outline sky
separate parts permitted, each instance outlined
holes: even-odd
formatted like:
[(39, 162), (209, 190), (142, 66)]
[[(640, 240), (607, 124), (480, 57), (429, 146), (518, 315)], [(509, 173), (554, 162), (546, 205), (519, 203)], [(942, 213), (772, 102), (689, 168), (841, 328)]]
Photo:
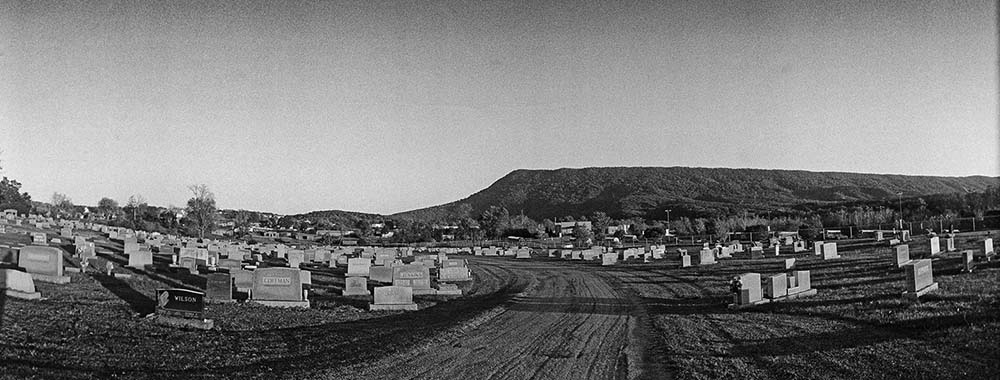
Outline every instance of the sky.
[(49, 201), (55, 191), (67, 195), (77, 204), (94, 205), (104, 196), (124, 202), (138, 193), (151, 204), (183, 206), (191, 196), (188, 185), (207, 184), (221, 207), (288, 214), (333, 209), (390, 214), (459, 200), (481, 190), (513, 170), (619, 166), (694, 166), (955, 176), (999, 174), (997, 4), (991, 1), (389, 1), (73, 1), (0, 1), (0, 174), (20, 181), (35, 200)]

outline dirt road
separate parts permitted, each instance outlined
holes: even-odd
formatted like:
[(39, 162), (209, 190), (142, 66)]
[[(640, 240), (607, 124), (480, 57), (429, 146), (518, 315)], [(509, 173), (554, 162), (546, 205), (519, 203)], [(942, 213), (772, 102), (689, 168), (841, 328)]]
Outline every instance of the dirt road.
[(477, 318), (457, 326), (446, 336), (412, 350), (382, 358), (374, 362), (344, 368), (334, 374), (347, 378), (447, 379), (606, 379), (639, 377), (641, 368), (642, 336), (633, 330), (641, 318), (629, 295), (600, 274), (600, 269), (578, 263), (532, 260), (518, 261), (508, 258), (472, 258), (470, 262), (475, 271), (491, 271), (501, 267), (526, 284), (524, 290), (508, 301), (487, 310)]

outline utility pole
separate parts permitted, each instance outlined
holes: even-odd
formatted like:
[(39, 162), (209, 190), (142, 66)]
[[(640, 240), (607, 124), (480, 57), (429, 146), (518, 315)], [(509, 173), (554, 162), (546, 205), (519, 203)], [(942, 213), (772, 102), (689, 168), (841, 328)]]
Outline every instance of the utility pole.
[(901, 196), (903, 192), (899, 192), (897, 193), (899, 212), (899, 224), (901, 231), (903, 227), (903, 217), (901, 205)]

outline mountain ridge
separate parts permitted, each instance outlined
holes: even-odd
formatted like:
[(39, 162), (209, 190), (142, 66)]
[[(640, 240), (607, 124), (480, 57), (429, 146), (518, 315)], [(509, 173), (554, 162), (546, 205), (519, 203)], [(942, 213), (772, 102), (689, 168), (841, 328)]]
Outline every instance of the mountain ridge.
[(491, 206), (506, 207), (512, 215), (521, 213), (536, 220), (569, 216), (583, 216), (600, 210), (615, 218), (637, 217), (662, 219), (666, 209), (671, 209), (675, 216), (713, 216), (744, 210), (776, 212), (787, 211), (799, 205), (895, 199), (898, 192), (903, 192), (903, 199), (936, 194), (984, 191), (987, 187), (1000, 185), (1000, 177), (978, 176), (950, 177), (938, 176), (771, 169), (686, 167), (604, 167), (513, 170), (487, 187), (463, 199), (439, 205), (388, 215), (393, 218), (416, 220), (445, 220), (477, 216)]

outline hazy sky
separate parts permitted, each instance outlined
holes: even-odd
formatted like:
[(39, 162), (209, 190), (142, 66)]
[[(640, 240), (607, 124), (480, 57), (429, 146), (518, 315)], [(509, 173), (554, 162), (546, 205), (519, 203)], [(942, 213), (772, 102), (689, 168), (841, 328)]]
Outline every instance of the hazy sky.
[(327, 209), (391, 213), (453, 201), (473, 194), (514, 169), (607, 166), (682, 166), (771, 168), (932, 175), (998, 175), (997, 10), (993, 1), (839, 2), (835, 1), (461, 2), (343, 2), (121, 1), (0, 1), (0, 163), (3, 175), (20, 180), (35, 199), (49, 201), (53, 192), (65, 193), (78, 204), (95, 204), (104, 195), (124, 203), (130, 194), (141, 194), (152, 204), (182, 206), (191, 195), (186, 186), (202, 182), (215, 192), (219, 206), (288, 213)]

